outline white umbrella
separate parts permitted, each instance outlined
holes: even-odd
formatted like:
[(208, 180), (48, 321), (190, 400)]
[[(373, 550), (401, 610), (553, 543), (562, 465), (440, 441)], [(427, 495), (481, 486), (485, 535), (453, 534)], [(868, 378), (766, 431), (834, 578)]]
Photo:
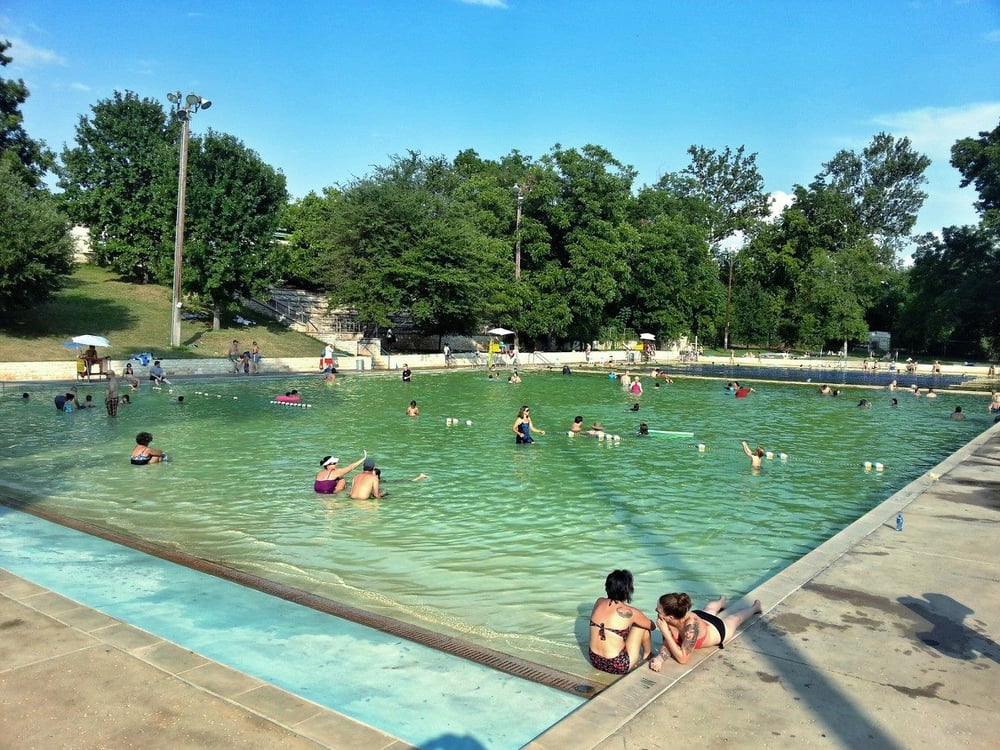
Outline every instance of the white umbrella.
[(645, 340), (655, 341), (656, 337), (653, 334), (649, 333), (641, 333), (639, 336), (640, 339)]
[(90, 346), (111, 347), (110, 343), (106, 337), (95, 335), (87, 334), (73, 337), (72, 342), (85, 346)]
[(516, 332), (500, 327), (496, 328), (492, 328), (485, 332), (488, 334), (501, 336), (512, 335)]

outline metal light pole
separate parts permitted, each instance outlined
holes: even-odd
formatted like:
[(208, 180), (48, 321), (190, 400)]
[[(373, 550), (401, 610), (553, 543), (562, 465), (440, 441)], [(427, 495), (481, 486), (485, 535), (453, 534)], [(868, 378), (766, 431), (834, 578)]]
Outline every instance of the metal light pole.
[(516, 235), (515, 250), (515, 280), (520, 280), (521, 264), (521, 230), (522, 210), (525, 192), (523, 187), (519, 184), (515, 184), (514, 189), (517, 193), (516, 216), (515, 237)]
[(729, 263), (727, 294), (725, 313), (724, 344), (724, 350), (729, 351), (729, 339), (730, 317), (733, 277), (734, 250), (730, 249), (727, 254)]
[(188, 156), (189, 128), (190, 117), (200, 109), (208, 109), (211, 105), (211, 101), (192, 93), (182, 99), (180, 91), (166, 94), (169, 102), (173, 105), (174, 114), (182, 124), (182, 133), (180, 151), (175, 233), (174, 268), (172, 291), (172, 309), (170, 344), (174, 347), (180, 346), (181, 317), (181, 291), (185, 214), (187, 166)]

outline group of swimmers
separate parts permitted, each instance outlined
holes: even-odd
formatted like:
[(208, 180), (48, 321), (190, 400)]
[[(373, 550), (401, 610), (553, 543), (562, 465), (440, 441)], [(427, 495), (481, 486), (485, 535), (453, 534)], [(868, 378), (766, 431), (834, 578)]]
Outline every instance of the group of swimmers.
[(347, 488), (347, 475), (361, 466), (362, 470), (352, 478), (349, 496), (353, 499), (377, 499), (387, 496), (380, 488), (381, 471), (376, 467), (373, 459), (368, 458), (367, 451), (364, 450), (362, 458), (344, 467), (339, 466), (339, 458), (331, 455), (324, 456), (320, 461), (320, 470), (316, 475), (314, 482), (314, 492), (321, 494), (337, 494)]
[[(755, 600), (750, 606), (726, 612), (727, 602), (724, 596), (710, 603), (700, 610), (693, 609), (689, 594), (676, 592), (664, 594), (657, 599), (655, 623), (630, 603), (634, 592), (634, 580), (630, 570), (613, 570), (605, 580), (605, 596), (596, 600), (590, 615), (589, 657), (592, 665), (599, 670), (616, 675), (626, 674), (647, 659), (652, 671), (660, 671), (667, 656), (680, 664), (686, 664), (694, 650), (716, 646), (723, 647), (735, 634), (736, 630), (754, 615), (762, 612), (761, 601)], [(663, 644), (655, 654), (652, 648), (651, 633), (659, 629)]]
[[(362, 458), (346, 466), (341, 467), (339, 458), (331, 455), (324, 456), (320, 461), (320, 469), (314, 480), (314, 491), (319, 494), (337, 494), (347, 489), (347, 476), (360, 466), (361, 470), (352, 477), (348, 497), (359, 500), (380, 499), (387, 496), (388, 492), (381, 489), (381, 469), (376, 466), (374, 460), (368, 457), (367, 451), (363, 451)], [(428, 475), (421, 473), (410, 481), (419, 481), (428, 478)]]

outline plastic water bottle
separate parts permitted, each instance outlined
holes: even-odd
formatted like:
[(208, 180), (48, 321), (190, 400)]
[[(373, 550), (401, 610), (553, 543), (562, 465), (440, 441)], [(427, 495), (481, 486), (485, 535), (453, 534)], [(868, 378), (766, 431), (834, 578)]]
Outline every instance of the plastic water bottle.
[(902, 531), (903, 527), (903, 517), (901, 513), (898, 513), (896, 519), (896, 531), (898, 532)]

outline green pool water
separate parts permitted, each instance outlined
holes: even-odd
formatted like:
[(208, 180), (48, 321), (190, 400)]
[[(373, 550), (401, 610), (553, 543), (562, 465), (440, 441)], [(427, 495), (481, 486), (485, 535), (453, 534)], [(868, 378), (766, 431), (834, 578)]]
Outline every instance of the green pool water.
[[(8, 389), (0, 404), (0, 484), (5, 494), (74, 517), (576, 674), (595, 676), (585, 658), (586, 618), (609, 570), (627, 566), (636, 576), (636, 605), (651, 614), (658, 594), (684, 589), (697, 601), (722, 593), (737, 597), (812, 549), (989, 426), (985, 397), (945, 394), (933, 401), (903, 393), (844, 388), (841, 398), (819, 397), (814, 386), (758, 384), (750, 398), (737, 400), (724, 391), (724, 380), (680, 379), (655, 391), (648, 377), (637, 414), (617, 383), (597, 374), (527, 373), (519, 386), (487, 380), (484, 372), (417, 373), (408, 385), (393, 374), (346, 375), (330, 388), (313, 377), (189, 380), (156, 392), (146, 383), (114, 420), (102, 408), (62, 415), (51, 404), (57, 388), (36, 389), (27, 405)], [(312, 481), (322, 455), (333, 454), (350, 463), (364, 448), (382, 469), (387, 498), (376, 502), (313, 494)], [(132, 467), (127, 460), (139, 430), (147, 430), (172, 459), (162, 466)], [(511, 426), (521, 404), (530, 404), (535, 425), (548, 433), (531, 446), (515, 446)], [(621, 436), (620, 442), (566, 436), (576, 414)], [(754, 476), (739, 444), (744, 439), (774, 452)], [(693, 432), (693, 437), (634, 436), (641, 419), (653, 429)], [(274, 405), (271, 399), (297, 387), (309, 408)], [(970, 417), (963, 423), (947, 418), (958, 404)], [(412, 398), (423, 411), (417, 419), (404, 414)], [(80, 386), (101, 402), (102, 386)], [(856, 409), (859, 398), (874, 400), (873, 410)], [(864, 461), (883, 464), (883, 471), (864, 470)], [(419, 472), (431, 478), (411, 483)]]

